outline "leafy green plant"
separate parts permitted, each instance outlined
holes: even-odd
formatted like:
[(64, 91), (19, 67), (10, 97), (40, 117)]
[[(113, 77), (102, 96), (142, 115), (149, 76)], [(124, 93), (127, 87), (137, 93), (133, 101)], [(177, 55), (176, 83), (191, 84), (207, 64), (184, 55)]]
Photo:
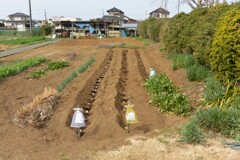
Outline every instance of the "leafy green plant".
[(205, 140), (204, 141), (204, 136), (201, 130), (197, 127), (196, 123), (192, 120), (191, 120), (185, 124), (182, 129), (181, 132), (182, 137), (181, 137), (179, 141), (181, 142), (193, 144), (203, 144)]
[(34, 72), (29, 75), (31, 76), (28, 76), (28, 79), (34, 79), (42, 77), (46, 77), (46, 74), (44, 70), (37, 70), (39, 71), (34, 71)]
[(2, 66), (0, 66), (0, 80), (5, 78), (9, 76), (17, 74), (31, 67), (39, 65), (41, 63), (46, 61), (46, 58), (41, 57), (38, 57), (34, 58), (29, 58), (25, 60), (11, 64)]
[(161, 74), (158, 76), (156, 76), (147, 80), (145, 84), (145, 87), (150, 95), (152, 96), (150, 103), (154, 105), (158, 106), (160, 112), (172, 112), (176, 114), (177, 115), (189, 115), (192, 108), (191, 108), (189, 104), (186, 96), (180, 93), (178, 89), (168, 78), (165, 74)]
[(45, 70), (51, 70), (64, 69), (62, 68), (67, 67), (71, 65), (67, 62), (63, 60), (61, 61), (55, 61), (49, 62), (47, 68), (46, 66)]

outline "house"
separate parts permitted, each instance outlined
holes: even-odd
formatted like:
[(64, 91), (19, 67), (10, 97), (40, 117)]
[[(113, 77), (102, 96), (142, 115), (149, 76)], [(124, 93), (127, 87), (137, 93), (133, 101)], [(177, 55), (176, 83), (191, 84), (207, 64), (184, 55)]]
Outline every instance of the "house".
[(108, 22), (113, 24), (114, 25), (120, 25), (124, 23), (124, 12), (119, 9), (118, 9), (114, 7), (112, 8), (108, 10), (107, 9), (108, 15), (104, 15), (102, 18), (103, 22)]
[(7, 17), (4, 22), (5, 27), (12, 28), (17, 28), (18, 25), (27, 24), (27, 21), (29, 26), (30, 16), (27, 15), (23, 13), (18, 12), (13, 14), (12, 14)]
[(170, 12), (160, 7), (161, 8), (159, 8), (155, 10), (150, 13), (148, 14), (150, 14), (150, 18), (155, 18), (153, 17), (158, 18), (167, 18), (170, 13)]

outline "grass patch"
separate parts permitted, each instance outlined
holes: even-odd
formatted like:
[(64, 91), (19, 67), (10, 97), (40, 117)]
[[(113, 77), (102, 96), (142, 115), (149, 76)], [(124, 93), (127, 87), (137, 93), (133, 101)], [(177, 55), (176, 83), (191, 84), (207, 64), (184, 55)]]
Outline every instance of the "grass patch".
[(60, 92), (65, 88), (67, 84), (68, 84), (76, 77), (78, 76), (76, 75), (83, 73), (95, 60), (92, 56), (86, 63), (81, 66), (75, 71), (74, 71), (61, 82), (60, 85), (57, 86), (57, 91)]
[(50, 40), (51, 39), (42, 36), (38, 36), (36, 37), (29, 37), (21, 38), (6, 40), (2, 39), (0, 40), (0, 44), (4, 44), (17, 45), (32, 44), (39, 42), (46, 41)]
[(145, 46), (149, 46), (149, 45), (154, 43), (154, 41), (150, 39), (139, 37), (137, 37), (133, 39), (143, 42)]
[(196, 123), (192, 120), (191, 120), (185, 124), (182, 129), (181, 132), (182, 137), (181, 137), (179, 141), (184, 143), (197, 144), (203, 144), (205, 140), (204, 141), (204, 136), (201, 130), (197, 127)]
[(206, 102), (210, 102), (217, 101), (219, 99), (223, 98), (225, 94), (226, 88), (227, 87), (225, 87), (217, 80), (212, 77), (211, 77), (207, 79), (205, 83), (204, 93), (203, 94), (203, 98), (204, 98)]
[(186, 68), (187, 72), (188, 79), (191, 81), (203, 81), (207, 78), (212, 76), (212, 73), (209, 68), (206, 67), (202, 65), (195, 61), (193, 55), (189, 54), (170, 54), (169, 57), (172, 61), (173, 62), (173, 66), (172, 68), (174, 71), (180, 68)]
[(194, 65), (195, 64), (195, 60), (193, 56), (190, 54), (170, 54), (169, 57), (173, 62), (173, 67), (172, 67), (174, 71), (180, 68), (187, 68)]
[(204, 110), (198, 110), (195, 115), (194, 118), (195, 123), (207, 131), (211, 131), (216, 133), (220, 133), (225, 136), (235, 138), (240, 134), (240, 110), (235, 108), (229, 108), (221, 109), (218, 107), (211, 107), (213, 108), (208, 108)]
[(187, 70), (187, 75), (189, 80), (192, 81), (204, 81), (204, 80), (212, 75), (211, 71), (206, 67), (197, 63), (196, 63), (193, 65), (188, 67)]
[(181, 94), (177, 87), (171, 82), (165, 74), (161, 74), (159, 75), (154, 77), (147, 80), (145, 84), (145, 87), (152, 98), (151, 99), (150, 103), (154, 105), (158, 106), (158, 110), (161, 112), (168, 112), (173, 113), (177, 115), (182, 115), (184, 116), (189, 115), (192, 108), (189, 104), (187, 97), (185, 95)]
[(36, 66), (40, 64), (41, 63), (46, 61), (46, 58), (41, 57), (37, 57), (35, 58), (29, 58), (25, 60), (11, 64), (2, 66), (0, 66), (0, 80), (6, 78), (6, 77), (14, 75), (19, 73), (25, 70), (34, 66)]

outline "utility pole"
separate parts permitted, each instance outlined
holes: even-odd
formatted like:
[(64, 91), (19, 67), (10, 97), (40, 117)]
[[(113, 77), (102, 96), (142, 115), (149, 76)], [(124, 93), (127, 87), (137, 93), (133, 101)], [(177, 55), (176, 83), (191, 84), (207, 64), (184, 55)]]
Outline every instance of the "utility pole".
[(46, 9), (44, 9), (44, 12), (45, 20), (47, 23), (47, 16)]
[(180, 0), (178, 0), (178, 14), (180, 11)]
[(30, 36), (32, 36), (32, 19), (31, 6), (31, 0), (29, 0), (29, 7), (30, 21)]

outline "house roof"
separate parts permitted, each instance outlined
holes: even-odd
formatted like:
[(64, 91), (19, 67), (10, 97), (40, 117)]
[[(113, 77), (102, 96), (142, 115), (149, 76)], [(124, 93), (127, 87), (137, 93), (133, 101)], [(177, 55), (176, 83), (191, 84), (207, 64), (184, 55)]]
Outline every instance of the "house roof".
[(23, 13), (17, 12), (8, 16), (11, 17), (29, 17), (29, 16)]
[(110, 12), (117, 12), (124, 13), (124, 12), (114, 7), (111, 9), (107, 10), (108, 14)]
[(110, 22), (123, 21), (123, 19), (119, 17), (115, 16), (108, 16), (106, 15), (102, 17), (103, 22)]
[(157, 13), (161, 13), (168, 14), (169, 16), (170, 12), (160, 7), (161, 8), (159, 8), (155, 10), (148, 14)]

